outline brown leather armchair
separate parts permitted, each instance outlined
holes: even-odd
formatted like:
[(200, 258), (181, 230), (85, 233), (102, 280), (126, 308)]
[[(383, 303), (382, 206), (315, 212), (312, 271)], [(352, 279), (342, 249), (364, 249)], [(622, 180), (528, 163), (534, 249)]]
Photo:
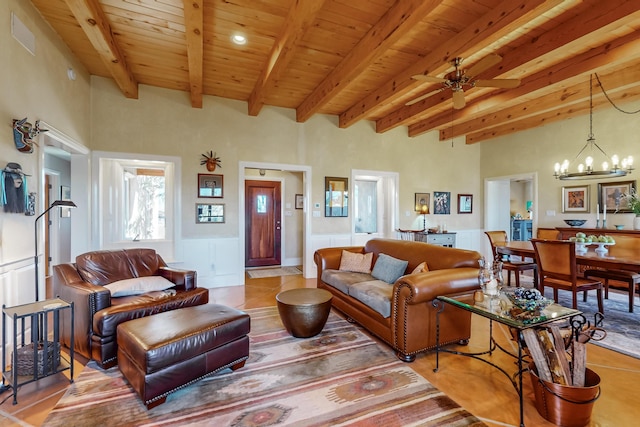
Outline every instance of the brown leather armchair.
[[(106, 250), (90, 252), (78, 256), (75, 263), (60, 264), (53, 267), (53, 291), (54, 295), (74, 304), (75, 323), (73, 342), (71, 338), (70, 315), (66, 314), (61, 319), (61, 342), (68, 347), (73, 346), (75, 351), (88, 358), (94, 360), (104, 369), (114, 366), (117, 362), (117, 346), (116, 331), (118, 324), (126, 321), (175, 309), (208, 303), (208, 289), (197, 287), (197, 276), (195, 271), (179, 270), (168, 267), (162, 258), (152, 249), (127, 249), (125, 250)], [(148, 276), (161, 276), (176, 284), (170, 291), (152, 291), (137, 295), (112, 297), (111, 292), (103, 286), (122, 280), (143, 277)]]

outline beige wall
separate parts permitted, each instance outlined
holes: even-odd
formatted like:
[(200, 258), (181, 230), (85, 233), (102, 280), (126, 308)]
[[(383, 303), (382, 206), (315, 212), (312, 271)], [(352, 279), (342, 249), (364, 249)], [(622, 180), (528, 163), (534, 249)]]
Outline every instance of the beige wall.
[[(587, 226), (595, 226), (595, 211), (597, 202), (598, 182), (607, 182), (637, 180), (637, 171), (626, 177), (614, 180), (559, 181), (553, 177), (554, 162), (561, 162), (565, 159), (572, 161), (585, 144), (589, 129), (589, 116), (582, 116), (576, 118), (551, 124), (534, 129), (498, 138), (482, 143), (480, 178), (498, 177), (533, 172), (538, 172), (538, 194), (537, 219), (539, 227), (567, 226), (562, 219), (588, 219)], [(624, 114), (612, 108), (599, 111), (595, 111), (593, 117), (593, 129), (596, 141), (608, 155), (633, 156), (637, 166), (640, 161), (640, 113), (635, 115)], [(562, 186), (588, 185), (590, 189), (590, 213), (562, 213)], [(608, 214), (607, 225), (624, 224), (626, 228), (632, 228), (633, 214)], [(634, 111), (640, 109), (640, 102), (619, 105), (625, 110)], [(549, 215), (554, 211), (556, 216)]]
[[(4, 168), (9, 161), (19, 163), (24, 171), (32, 176), (28, 178), (28, 192), (38, 192), (37, 214), (43, 211), (40, 192), (37, 186), (38, 168), (43, 166), (39, 161), (39, 148), (30, 154), (18, 152), (13, 142), (11, 120), (27, 117), (32, 124), (37, 120), (43, 120), (80, 142), (88, 144), (90, 139), (89, 88), (89, 77), (87, 73), (48, 25), (44, 23), (29, 1), (19, 0), (2, 0), (0, 4), (0, 115), (0, 168)], [(33, 256), (33, 237), (34, 218), (19, 214), (5, 214), (0, 208), (0, 264)], [(11, 34), (11, 11), (15, 14), (35, 36), (35, 56), (26, 50)], [(66, 70), (72, 66), (77, 76), (76, 81), (69, 81)]]
[[(398, 172), (400, 176), (400, 228), (418, 227), (422, 220), (413, 210), (415, 192), (450, 191), (453, 199), (451, 215), (428, 215), (428, 224), (447, 223), (448, 230), (480, 228), (481, 222), (480, 210), (476, 204), (472, 215), (458, 215), (456, 194), (461, 193), (475, 194), (475, 204), (479, 199), (482, 184), (478, 181), (480, 145), (466, 146), (461, 140), (442, 142), (437, 141), (437, 132), (411, 139), (406, 136), (406, 127), (383, 134), (376, 134), (372, 123), (362, 122), (347, 129), (339, 129), (336, 116), (316, 115), (305, 123), (296, 123), (294, 110), (266, 107), (258, 117), (247, 116), (247, 103), (205, 96), (203, 109), (194, 109), (190, 106), (188, 94), (141, 85), (139, 100), (131, 100), (124, 97), (111, 80), (92, 76), (92, 148), (99, 150), (182, 156), (182, 172), (183, 238), (206, 237), (194, 223), (192, 208), (197, 201), (195, 189), (196, 175), (206, 170), (199, 164), (201, 153), (213, 150), (222, 158), (222, 168), (215, 171), (224, 175), (224, 200), (227, 210), (227, 221), (210, 232), (216, 236), (236, 236), (238, 232), (238, 164), (242, 161), (304, 165), (312, 167), (312, 187), (311, 204), (324, 202), (324, 176), (350, 177), (352, 169)], [(351, 218), (321, 218), (312, 218), (312, 234), (350, 233)]]
[[(352, 169), (398, 172), (400, 177), (399, 224), (400, 228), (420, 228), (423, 221), (413, 210), (415, 192), (450, 191), (452, 198), (452, 215), (427, 215), (428, 227), (446, 223), (449, 230), (482, 229), (483, 178), (537, 172), (539, 181), (538, 226), (561, 226), (563, 217), (592, 219), (597, 201), (597, 181), (588, 182), (591, 189), (590, 214), (562, 215), (561, 190), (566, 183), (552, 177), (553, 163), (566, 158), (573, 159), (587, 138), (588, 117), (584, 116), (474, 145), (464, 145), (464, 138), (440, 142), (436, 131), (416, 138), (407, 138), (405, 127), (382, 134), (375, 133), (373, 123), (361, 122), (347, 129), (339, 129), (336, 116), (316, 115), (304, 124), (295, 122), (295, 111), (267, 106), (258, 117), (247, 116), (247, 103), (205, 96), (203, 109), (191, 108), (188, 94), (140, 85), (139, 100), (126, 99), (110, 79), (90, 77), (27, 1), (7, 0), (0, 2), (0, 17), (3, 35), (0, 39), (0, 113), (7, 128), (0, 135), (0, 167), (11, 161), (20, 163), (27, 173), (34, 175), (39, 166), (36, 154), (21, 154), (14, 148), (9, 125), (12, 118), (41, 119), (94, 150), (173, 155), (182, 157), (182, 237), (187, 238), (238, 236), (238, 166), (241, 161), (306, 165), (312, 169), (312, 193), (309, 202), (324, 204), (324, 176), (350, 177)], [(208, 236), (203, 236), (194, 219), (196, 173), (205, 171), (199, 163), (202, 152), (216, 150), (224, 165), (218, 172), (224, 174), (227, 221)], [(598, 142), (609, 154), (632, 155), (640, 162), (640, 120), (610, 108), (594, 114), (594, 131)], [(18, 238), (31, 233), (32, 219), (0, 212), (1, 253), (14, 257), (29, 255), (32, 250), (30, 239)], [(10, 11), (15, 12), (36, 36), (36, 56), (32, 55), (10, 36)], [(312, 234), (350, 233), (351, 218), (326, 218), (312, 218)], [(473, 215), (457, 215), (457, 193), (474, 194)], [(631, 214), (610, 215), (610, 222), (631, 225)], [(77, 81), (69, 81), (66, 70), (70, 65), (77, 73)], [(630, 110), (639, 109), (640, 103), (623, 106)], [(547, 211), (555, 211), (555, 216), (547, 215)]]

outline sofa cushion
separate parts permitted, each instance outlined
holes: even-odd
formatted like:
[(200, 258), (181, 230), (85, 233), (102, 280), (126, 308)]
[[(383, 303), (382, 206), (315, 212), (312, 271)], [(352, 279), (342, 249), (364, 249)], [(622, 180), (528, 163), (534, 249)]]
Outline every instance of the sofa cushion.
[(322, 272), (321, 278), (323, 282), (335, 288), (348, 295), (349, 293), (349, 288), (352, 284), (362, 282), (374, 280), (370, 274), (349, 272), (332, 269), (327, 269)]
[(393, 289), (387, 282), (380, 280), (373, 280), (354, 284), (349, 287), (349, 295), (365, 304), (386, 318), (390, 317), (391, 311), (391, 301)]
[(344, 271), (349, 271), (359, 273), (371, 273), (371, 268), (373, 257), (373, 253), (371, 252), (363, 254), (343, 250), (340, 263), (339, 270)]
[(134, 248), (123, 250), (104, 250), (88, 252), (80, 255), (76, 257), (76, 265), (78, 273), (83, 280), (94, 285), (103, 286), (119, 280), (148, 276), (158, 275), (159, 268), (165, 266), (164, 262), (160, 260), (155, 250), (144, 248)]
[(427, 265), (426, 261), (424, 261), (415, 267), (411, 274), (416, 274), (424, 272), (428, 272), (429, 270), (428, 263)]
[(117, 297), (142, 294), (147, 292), (156, 291), (162, 291), (174, 287), (175, 284), (161, 276), (149, 276), (143, 277), (120, 280), (104, 286), (105, 288), (109, 289), (112, 297)]
[(382, 253), (380, 253), (377, 259), (371, 274), (374, 278), (392, 284), (400, 277), (405, 274), (408, 263), (408, 261), (401, 260)]

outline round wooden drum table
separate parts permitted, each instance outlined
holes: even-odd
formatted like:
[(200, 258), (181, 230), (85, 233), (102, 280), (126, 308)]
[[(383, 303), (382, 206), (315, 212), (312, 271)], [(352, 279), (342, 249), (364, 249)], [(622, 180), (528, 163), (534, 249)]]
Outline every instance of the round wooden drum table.
[(331, 307), (332, 294), (328, 291), (315, 288), (301, 288), (299, 289), (293, 289), (280, 292), (276, 297), (279, 314), (283, 324), (288, 332), (294, 337), (305, 338), (314, 336), (320, 333), (325, 325), (329, 315)]

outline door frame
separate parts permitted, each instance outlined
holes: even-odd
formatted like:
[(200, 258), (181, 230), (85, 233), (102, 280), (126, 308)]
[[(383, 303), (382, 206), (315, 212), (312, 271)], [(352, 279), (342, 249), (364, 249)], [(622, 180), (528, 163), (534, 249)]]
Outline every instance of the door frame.
[[(355, 215), (351, 214), (351, 241), (353, 245), (363, 245), (367, 241), (374, 237), (393, 238), (399, 222), (399, 172), (394, 172), (371, 170), (363, 170), (353, 169), (351, 172), (350, 194), (354, 195), (353, 188), (354, 190), (356, 180), (368, 180), (377, 182), (378, 197), (383, 196), (384, 200), (378, 200), (378, 223), (380, 229), (376, 236), (355, 232), (356, 220)], [(355, 204), (355, 196), (352, 196), (351, 207), (350, 207), (352, 214)]]
[[(509, 196), (506, 200), (506, 210), (505, 212), (504, 193), (500, 190), (505, 187), (510, 189), (510, 183), (513, 181), (530, 181), (533, 187), (532, 192), (533, 203), (532, 220), (532, 236), (536, 236), (538, 220), (538, 176), (536, 172), (485, 178), (484, 183), (484, 192), (485, 196), (484, 211), (484, 230), (491, 230), (504, 229), (510, 237), (511, 232)], [(485, 252), (489, 246), (489, 242), (486, 241)], [(491, 253), (489, 248), (487, 253)]]
[[(314, 270), (314, 266), (306, 262), (308, 258), (307, 256), (311, 251), (311, 240), (310, 236), (311, 228), (311, 210), (310, 202), (312, 175), (312, 171), (310, 166), (289, 164), (257, 162), (240, 161), (238, 169), (238, 212), (243, 212), (238, 219), (238, 266), (237, 277), (241, 278), (243, 286), (245, 274), (244, 272), (245, 256), (245, 218), (244, 214), (245, 208), (245, 180), (256, 180), (256, 175), (246, 175), (246, 169), (267, 169), (302, 173), (304, 206), (303, 213), (303, 246), (302, 263), (303, 277), (307, 278), (312, 277)], [(282, 243), (281, 250), (284, 250), (285, 244), (285, 239), (282, 239)]]
[[(72, 199), (78, 208), (73, 211), (73, 221), (71, 221), (71, 258), (74, 259), (76, 255), (86, 252), (91, 243), (87, 236), (90, 236), (90, 198), (89, 194), (91, 183), (89, 154), (90, 150), (81, 143), (53, 126), (44, 120), (40, 120), (42, 128), (48, 130), (39, 134), (37, 156), (37, 176), (35, 188), (36, 196), (36, 216), (48, 208), (45, 204), (45, 175), (50, 172), (45, 166), (45, 152), (49, 150), (60, 150), (69, 154), (71, 163), (71, 173), (70, 180), (73, 191)], [(42, 251), (44, 247), (44, 221), (39, 221), (37, 230), (38, 248)], [(39, 295), (46, 295), (45, 282), (44, 278), (45, 270), (43, 266), (39, 270)], [(58, 245), (57, 235), (51, 235), (49, 245), (53, 247)], [(38, 262), (40, 267), (41, 258), (38, 256), (34, 262)], [(58, 209), (48, 212), (52, 214), (58, 214)]]

